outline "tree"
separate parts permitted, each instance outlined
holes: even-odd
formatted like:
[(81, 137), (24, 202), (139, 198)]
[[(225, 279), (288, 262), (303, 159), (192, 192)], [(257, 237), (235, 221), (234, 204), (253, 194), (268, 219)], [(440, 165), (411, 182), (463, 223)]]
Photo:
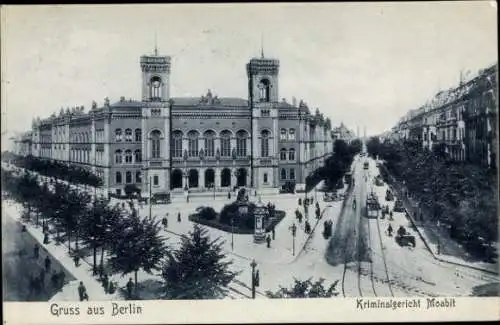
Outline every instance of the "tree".
[(328, 298), (337, 296), (338, 292), (336, 291), (336, 287), (339, 281), (337, 280), (332, 284), (328, 287), (324, 287), (324, 279), (322, 278), (313, 282), (311, 277), (307, 280), (303, 281), (296, 279), (294, 279), (294, 284), (289, 288), (280, 287), (280, 288), (277, 292), (266, 291), (266, 296), (270, 298), (277, 298), (281, 299), (286, 298)]
[(162, 272), (162, 276), (165, 282), (164, 284), (165, 294), (164, 298), (169, 299), (206, 299), (223, 298), (227, 293), (227, 286), (235, 277), (238, 273), (228, 270), (233, 261), (223, 261), (226, 257), (222, 249), (223, 242), (218, 238), (214, 240), (210, 240), (207, 230), (195, 225), (193, 230), (186, 236), (183, 237), (181, 247), (170, 256), (164, 266)]
[(374, 158), (380, 155), (381, 144), (379, 138), (380, 137), (371, 137), (367, 142), (367, 144), (366, 145), (368, 154)]
[(109, 261), (113, 269), (125, 275), (133, 272), (135, 280), (135, 288), (137, 293), (137, 272), (141, 269), (150, 274), (155, 270), (161, 270), (160, 264), (166, 252), (167, 248), (164, 242), (166, 240), (160, 234), (160, 222), (153, 218), (145, 218), (141, 220), (139, 216), (135, 215), (131, 215), (123, 220), (123, 222), (115, 225), (115, 236), (114, 241), (110, 248), (110, 257)]

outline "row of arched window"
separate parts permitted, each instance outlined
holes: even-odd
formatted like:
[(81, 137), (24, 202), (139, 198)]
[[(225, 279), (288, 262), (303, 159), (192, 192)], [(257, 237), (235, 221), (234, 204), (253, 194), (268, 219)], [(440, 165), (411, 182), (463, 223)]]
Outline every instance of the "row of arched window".
[(121, 184), (125, 181), (126, 184), (137, 183), (141, 183), (142, 181), (142, 176), (141, 171), (136, 171), (135, 174), (135, 180), (133, 180), (133, 175), (131, 171), (126, 171), (125, 174), (125, 179), (124, 181), (122, 172), (118, 171), (115, 174), (115, 183), (117, 184)]
[(280, 133), (280, 140), (295, 140), (295, 129), (293, 128), (288, 129), (288, 130), (284, 128), (281, 128)]
[(117, 128), (116, 130), (115, 128), (115, 140), (116, 142), (120, 142), (124, 140), (126, 142), (130, 142), (134, 141), (137, 142), (141, 142), (142, 140), (142, 133), (141, 129), (137, 128), (133, 133), (132, 129), (128, 128), (124, 130), (124, 136), (121, 128)]
[(123, 163), (127, 164), (138, 163), (142, 162), (142, 154), (140, 149), (135, 150), (133, 154), (131, 150), (127, 150), (123, 151), (119, 149), (115, 151), (115, 164), (123, 164)]
[(291, 148), (288, 150), (284, 148), (283, 147), (280, 151), (280, 160), (287, 160), (287, 158), (288, 156), (288, 160), (295, 160), (295, 149), (293, 148)]

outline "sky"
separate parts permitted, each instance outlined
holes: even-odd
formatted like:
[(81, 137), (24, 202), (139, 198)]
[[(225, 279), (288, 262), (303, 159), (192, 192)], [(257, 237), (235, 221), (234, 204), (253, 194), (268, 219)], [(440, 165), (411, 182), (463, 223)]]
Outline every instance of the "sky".
[(266, 57), (280, 59), (279, 96), (291, 102), (292, 98), (304, 99), (311, 109), (319, 108), (336, 126), (342, 122), (353, 130), (366, 128), (368, 135), (381, 133), (391, 128), (401, 116), (425, 103), (438, 91), (457, 85), (461, 71), (476, 71), (497, 62), (496, 3), (486, 1), (469, 2), (413, 3), (221, 4), (43, 6), (2, 6), (2, 146), (10, 135), (30, 129), (33, 116), (46, 117), (63, 107), (84, 105), (88, 111), (94, 99), (101, 105), (107, 96), (113, 102), (122, 97), (139, 99), (141, 86), (140, 55), (152, 54), (156, 43), (160, 54), (172, 56), (171, 96), (200, 96), (210, 90), (220, 97), (247, 97), (247, 81), (245, 65), (250, 58), (260, 56), (262, 44)]

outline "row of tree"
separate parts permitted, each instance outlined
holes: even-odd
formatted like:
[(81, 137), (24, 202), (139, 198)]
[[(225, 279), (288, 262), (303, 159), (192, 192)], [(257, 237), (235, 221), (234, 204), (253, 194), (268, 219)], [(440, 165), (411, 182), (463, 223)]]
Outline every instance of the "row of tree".
[(498, 240), (497, 174), (493, 171), (471, 164), (453, 161), (448, 158), (442, 146), (437, 144), (432, 150), (423, 149), (418, 142), (408, 141), (392, 143), (388, 142), (381, 143), (377, 138), (371, 138), (367, 144), (368, 153), (373, 156), (378, 156), (385, 161), (385, 166), (391, 175), (399, 182), (404, 183), (408, 191), (418, 201), (421, 212), (426, 212), (428, 217), (448, 227), (450, 236), (474, 251), (487, 249), (488, 245), (494, 243)]
[(334, 151), (332, 155), (326, 159), (324, 166), (320, 167), (306, 178), (306, 191), (309, 191), (315, 187), (320, 181), (324, 180), (326, 187), (330, 190), (334, 190), (342, 179), (346, 172), (349, 170), (355, 155), (362, 151), (362, 142), (358, 139), (353, 140), (348, 145), (344, 140), (338, 139), (334, 143)]
[[(25, 220), (29, 219), (38, 225), (55, 230), (57, 240), (68, 244), (68, 254), (84, 255), (79, 247), (85, 246), (93, 250), (93, 267), (95, 274), (107, 263), (113, 271), (122, 275), (134, 274), (136, 291), (138, 283), (137, 274), (141, 269), (150, 274), (157, 270), (162, 279), (163, 288), (161, 299), (206, 299), (221, 298), (228, 294), (228, 286), (238, 273), (231, 270), (232, 261), (228, 261), (222, 247), (223, 243), (219, 238), (211, 240), (206, 229), (197, 226), (188, 234), (182, 237), (182, 243), (178, 249), (171, 249), (166, 244), (166, 239), (160, 235), (160, 221), (149, 218), (140, 218), (134, 209), (126, 209), (121, 205), (110, 206), (109, 200), (99, 197), (92, 201), (89, 195), (60, 182), (54, 184), (42, 183), (37, 175), (26, 171), (20, 172), (2, 169), (2, 177), (3, 191), (13, 199), (23, 204)], [(294, 298), (307, 296), (310, 291), (310, 297), (331, 297), (336, 295), (332, 287), (325, 289), (320, 281), (313, 282), (309, 279), (304, 281), (297, 280), (294, 286), (267, 293), (270, 298)], [(97, 262), (97, 252), (100, 248), (101, 260)], [(107, 252), (108, 260), (103, 260)]]
[(8, 161), (18, 167), (33, 171), (48, 177), (52, 177), (74, 183), (86, 185), (95, 187), (99, 187), (103, 185), (102, 179), (87, 169), (53, 160), (47, 159), (43, 159), (31, 155), (23, 156), (11, 154), (8, 154), (2, 157), (4, 161), (7, 157)]

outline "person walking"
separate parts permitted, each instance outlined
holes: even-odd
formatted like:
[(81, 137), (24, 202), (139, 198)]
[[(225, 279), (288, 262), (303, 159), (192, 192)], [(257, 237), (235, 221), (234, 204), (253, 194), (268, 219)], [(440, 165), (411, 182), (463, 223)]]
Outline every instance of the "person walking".
[(75, 267), (79, 267), (80, 263), (80, 258), (78, 254), (74, 254), (73, 260), (75, 265)]
[(50, 269), (51, 265), (51, 261), (48, 255), (47, 255), (44, 262), (46, 272), (48, 272)]
[(49, 242), (49, 236), (48, 232), (45, 232), (44, 235), (43, 244), (48, 244)]
[(107, 274), (105, 274), (102, 281), (102, 285), (104, 289), (105, 294), (107, 294), (108, 293), (109, 279)]
[(182, 213), (178, 212), (177, 219), (178, 223), (182, 222), (181, 221), (181, 214)]
[(134, 285), (132, 278), (130, 278), (126, 286), (127, 290), (127, 299), (131, 300), (132, 298), (132, 293)]
[(39, 253), (40, 247), (37, 242), (34, 246), (34, 258), (37, 259), (39, 258)]
[(272, 239), (275, 240), (275, 226), (273, 226), (272, 229)]
[(310, 234), (311, 230), (311, 228), (310, 224), (308, 220), (306, 220), (305, 223), (305, 229), (304, 229), (306, 234)]
[(271, 238), (269, 235), (269, 233), (266, 238), (267, 246), (267, 248), (270, 248)]
[[(88, 301), (88, 296), (86, 293), (86, 288), (81, 280), (80, 283), (78, 287), (78, 292), (80, 300), (81, 301), (82, 301), (86, 298), (87, 298)], [(85, 297), (86, 295), (87, 297)]]

